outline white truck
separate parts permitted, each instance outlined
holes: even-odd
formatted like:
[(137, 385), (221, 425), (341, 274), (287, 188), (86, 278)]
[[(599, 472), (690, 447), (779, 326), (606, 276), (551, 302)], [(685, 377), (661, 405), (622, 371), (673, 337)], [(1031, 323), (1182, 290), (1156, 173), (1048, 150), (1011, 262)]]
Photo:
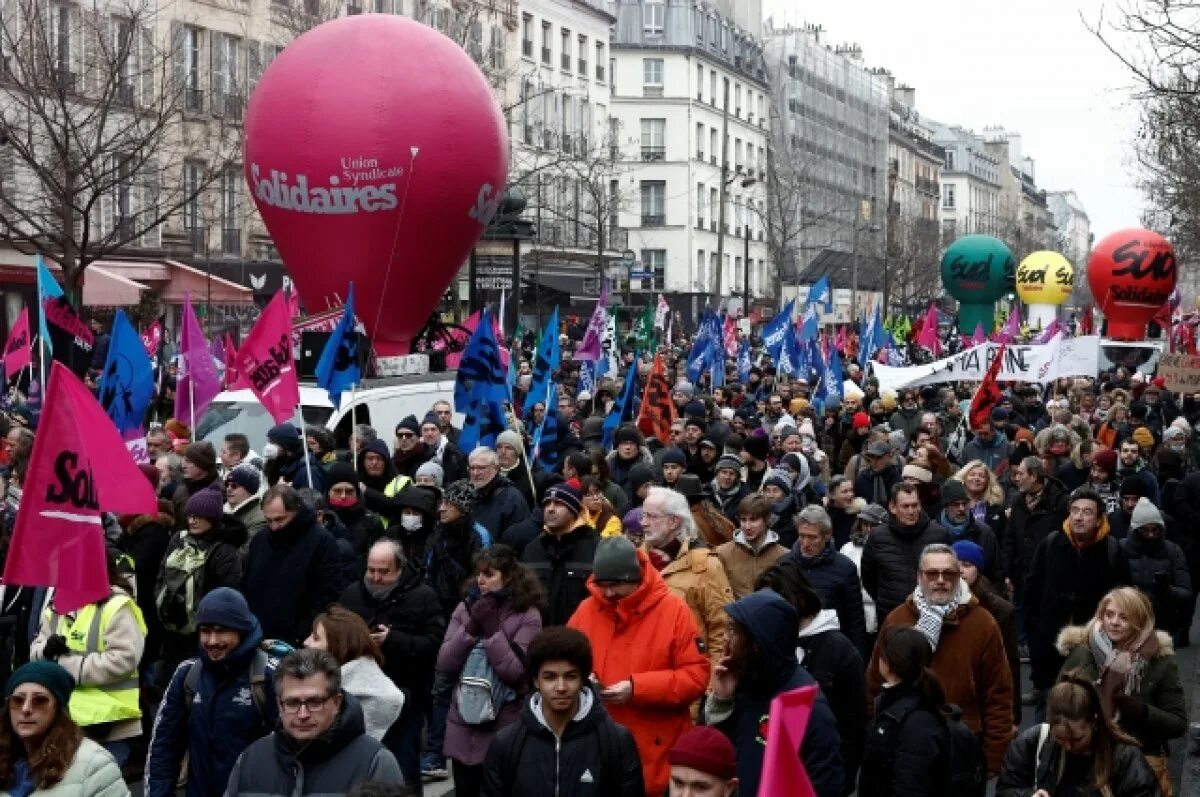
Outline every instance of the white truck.
[[(291, 422), (301, 429), (307, 426), (324, 427), (333, 432), (338, 448), (348, 448), (353, 424), (368, 424), (376, 429), (380, 438), (391, 444), (394, 430), (399, 420), (413, 414), (420, 422), (436, 401), (444, 400), (452, 404), (456, 371), (368, 379), (352, 393), (348, 391), (342, 394), (340, 408), (334, 408), (325, 390), (312, 383), (300, 382), (301, 405)], [(275, 423), (250, 389), (223, 392), (216, 397), (198, 423), (196, 438), (207, 440), (219, 451), (225, 435), (236, 432), (247, 434), (252, 446), (262, 446), (268, 431)], [(457, 416), (456, 425), (461, 426), (461, 416)]]

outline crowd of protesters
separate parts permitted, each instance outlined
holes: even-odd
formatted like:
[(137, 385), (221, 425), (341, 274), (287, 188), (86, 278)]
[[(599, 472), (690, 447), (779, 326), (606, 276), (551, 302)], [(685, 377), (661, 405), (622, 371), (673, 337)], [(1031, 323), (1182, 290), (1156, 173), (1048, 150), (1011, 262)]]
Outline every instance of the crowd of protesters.
[[(1189, 645), (1200, 559), (1200, 396), (1175, 396), (1160, 381), (1121, 369), (1046, 385), (1008, 384), (996, 408), (969, 424), (973, 383), (884, 390), (848, 359), (842, 398), (818, 404), (804, 380), (778, 378), (769, 358), (716, 389), (687, 381), (681, 351), (663, 348), (670, 390), (669, 432), (636, 409), (614, 429), (604, 423), (633, 369), (645, 380), (651, 361), (623, 351), (620, 371), (583, 390), (566, 355), (553, 408), (526, 399), (533, 345), (514, 341), (520, 368), (509, 427), (488, 447), (461, 450), (451, 402), (442, 401), (386, 430), (359, 425), (343, 451), (326, 430), (281, 424), (260, 439), (195, 440), (185, 424), (172, 419), (146, 435), (151, 462), (141, 468), (160, 499), (155, 514), (107, 518), (109, 598), (68, 614), (56, 612), (52, 591), (13, 587), (4, 597), (0, 634), (8, 713), (0, 725), (0, 789), (8, 794), (120, 795), (141, 778), (145, 795), (421, 794), (424, 784), (453, 777), (456, 796), (768, 794), (763, 767), (768, 710), (775, 696), (809, 684), (818, 688), (798, 756), (817, 795), (975, 795), (993, 778), (1000, 795), (1171, 795), (1168, 761), (1188, 722), (1175, 650)], [(4, 541), (11, 532), (36, 435), (36, 413), (23, 408), (1, 418)], [(534, 451), (532, 435), (548, 412), (558, 424), (555, 441)]]

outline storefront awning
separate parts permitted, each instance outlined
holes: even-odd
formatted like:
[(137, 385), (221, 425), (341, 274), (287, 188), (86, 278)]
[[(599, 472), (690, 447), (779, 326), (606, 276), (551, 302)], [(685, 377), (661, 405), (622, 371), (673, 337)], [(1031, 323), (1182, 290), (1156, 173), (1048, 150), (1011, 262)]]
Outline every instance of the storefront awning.
[(87, 307), (118, 307), (135, 305), (139, 303), (142, 295), (149, 287), (94, 264), (87, 269), (83, 289), (83, 304)]

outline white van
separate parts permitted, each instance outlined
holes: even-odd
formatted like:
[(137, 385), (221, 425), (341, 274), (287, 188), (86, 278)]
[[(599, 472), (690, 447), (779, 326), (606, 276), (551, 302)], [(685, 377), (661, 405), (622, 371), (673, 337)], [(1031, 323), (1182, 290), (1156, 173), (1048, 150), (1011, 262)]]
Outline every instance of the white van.
[[(456, 371), (369, 379), (352, 394), (349, 390), (343, 393), (340, 409), (335, 409), (325, 390), (312, 383), (302, 382), (300, 386), (301, 405), (291, 420), (300, 430), (307, 426), (321, 426), (333, 432), (338, 449), (348, 448), (353, 424), (368, 424), (377, 430), (380, 438), (391, 444), (395, 427), (405, 416), (414, 415), (420, 422), (437, 401), (444, 400), (453, 404)], [(197, 438), (210, 441), (218, 451), (226, 434), (237, 432), (247, 435), (252, 446), (261, 447), (275, 422), (250, 389), (223, 392), (216, 397), (198, 423)]]

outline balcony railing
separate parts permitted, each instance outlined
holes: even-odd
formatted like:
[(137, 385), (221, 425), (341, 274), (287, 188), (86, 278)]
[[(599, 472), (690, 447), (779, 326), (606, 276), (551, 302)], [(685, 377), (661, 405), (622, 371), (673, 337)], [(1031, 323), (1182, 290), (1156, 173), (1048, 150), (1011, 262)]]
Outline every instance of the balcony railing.
[(121, 215), (114, 218), (114, 229), (117, 241), (129, 242), (134, 238), (134, 220), (131, 216)]
[(522, 40), (522, 56), (532, 59), (534, 46), (532, 41), (528, 40)]
[(564, 52), (560, 55), (560, 59), (561, 67), (564, 71), (570, 71), (572, 61), (571, 57), (569, 53)]
[(598, 63), (596, 66), (596, 80), (603, 82), (606, 80), (606, 67), (603, 65)]
[(130, 107), (134, 104), (134, 88), (132, 84), (124, 82), (116, 84), (114, 91), (114, 103), (119, 106)]
[(644, 161), (653, 162), (665, 160), (665, 146), (641, 146), (641, 159)]
[(586, 77), (588, 73), (588, 61), (585, 59), (578, 59), (577, 64), (577, 70), (579, 74)]
[(665, 215), (661, 214), (643, 214), (641, 217), (641, 227), (660, 227), (665, 226)]
[(188, 87), (184, 89), (184, 110), (189, 113), (201, 113), (204, 108), (204, 93), (202, 89)]
[(207, 247), (207, 228), (197, 225), (190, 225), (185, 228), (185, 234), (191, 246), (192, 252), (196, 254), (204, 254)]
[(551, 50), (547, 47), (543, 47), (541, 50), (541, 59), (543, 63), (549, 65), (551, 62)]
[(60, 67), (54, 70), (54, 78), (56, 86), (64, 93), (73, 93), (76, 91), (77, 79), (77, 74), (65, 68)]
[(236, 121), (241, 121), (243, 112), (244, 102), (243, 98), (239, 95), (235, 94), (225, 94), (222, 100), (224, 115), (230, 119)]
[(231, 227), (222, 228), (222, 252), (227, 255), (232, 255), (236, 256), (241, 254), (241, 228)]

